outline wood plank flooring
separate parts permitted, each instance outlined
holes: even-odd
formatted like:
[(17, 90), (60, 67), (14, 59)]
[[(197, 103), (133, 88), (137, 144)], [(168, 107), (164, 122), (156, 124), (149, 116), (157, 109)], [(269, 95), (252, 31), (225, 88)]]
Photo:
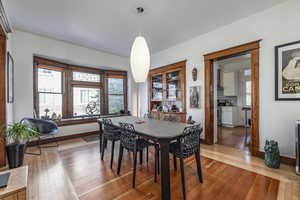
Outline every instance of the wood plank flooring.
[[(136, 189), (131, 189), (132, 167), (132, 158), (131, 154), (125, 153), (120, 176), (116, 175), (117, 157), (114, 160), (114, 168), (112, 171), (109, 166), (110, 154), (108, 145), (108, 152), (106, 152), (104, 161), (100, 161), (98, 144), (84, 146), (62, 151), (60, 153), (63, 165), (68, 174), (77, 194), (81, 200), (94, 200), (99, 199), (103, 200), (118, 199), (160, 199), (160, 183), (154, 183), (154, 161), (152, 151), (150, 155), (150, 159), (148, 165), (144, 160), (144, 164), (138, 168)], [(187, 199), (195, 200), (202, 198), (215, 200), (220, 199), (257, 199), (277, 199), (279, 181), (271, 178), (267, 177), (217, 161), (202, 156), (202, 162), (204, 178), (204, 183), (200, 184), (197, 176), (196, 165), (193, 158), (185, 160), (185, 170), (187, 194)], [(182, 199), (180, 172), (171, 169), (171, 189), (172, 199)], [(115, 156), (117, 154), (118, 146), (115, 149)], [(173, 166), (172, 161), (169, 166)]]
[(247, 145), (245, 142), (245, 131), (243, 127), (236, 127), (232, 128), (228, 127), (222, 127), (218, 126), (218, 144), (230, 147), (248, 152), (249, 152), (249, 146), (250, 138), (251, 132), (250, 134), (251, 129), (249, 127), (248, 130)]
[[(138, 166), (137, 181), (137, 187), (134, 191), (131, 187), (131, 157), (124, 151), (124, 160), (121, 171), (121, 177), (116, 175), (117, 147), (115, 157), (114, 169), (111, 170), (107, 161), (103, 162), (100, 161), (97, 142), (87, 143), (81, 139), (72, 139), (72, 140), (60, 142), (59, 148), (54, 148), (44, 149), (41, 156), (26, 155), (25, 160), (25, 164), (29, 166), (29, 177), (28, 200), (46, 200), (109, 199), (127, 199), (131, 200), (138, 199), (160, 199), (160, 184), (153, 182), (153, 160), (151, 156), (150, 161), (148, 165)], [(185, 165), (186, 179), (187, 183), (188, 199), (253, 199), (274, 199), (277, 190), (277, 200), (295, 200), (300, 199), (300, 177), (295, 175), (293, 166), (281, 165), (281, 169), (271, 169), (265, 166), (262, 159), (250, 156), (248, 153), (220, 145), (202, 145), (201, 151), (203, 172), (204, 176), (204, 184), (199, 184), (196, 175), (195, 164), (192, 159), (186, 161)], [(172, 182), (171, 189), (173, 199), (182, 199), (181, 189), (180, 174), (174, 171), (171, 163), (171, 178)], [(110, 160), (109, 147), (104, 160)], [(35, 151), (36, 147), (31, 147), (29, 151)], [(224, 197), (221, 197), (218, 191), (222, 193)], [(264, 194), (263, 198), (258, 194)], [(233, 183), (228, 184), (229, 181)]]

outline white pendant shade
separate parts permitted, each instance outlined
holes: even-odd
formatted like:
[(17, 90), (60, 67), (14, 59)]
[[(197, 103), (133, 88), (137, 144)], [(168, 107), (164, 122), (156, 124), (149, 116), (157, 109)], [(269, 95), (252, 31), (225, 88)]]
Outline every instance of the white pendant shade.
[(146, 81), (149, 70), (150, 64), (150, 54), (148, 46), (146, 41), (144, 37), (140, 36), (137, 36), (135, 40), (132, 47), (131, 51), (130, 60), (130, 64), (133, 77), (136, 83), (141, 83)]

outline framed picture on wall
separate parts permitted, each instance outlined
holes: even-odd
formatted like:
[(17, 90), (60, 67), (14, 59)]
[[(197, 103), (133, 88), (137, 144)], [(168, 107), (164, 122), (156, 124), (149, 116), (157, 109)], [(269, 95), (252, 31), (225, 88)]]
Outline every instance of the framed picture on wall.
[(9, 52), (7, 52), (7, 102), (9, 103), (13, 103), (14, 101), (14, 62), (13, 58)]
[(284, 100), (289, 101), (296, 100), (300, 100), (300, 40), (295, 42), (289, 43), (281, 45), (275, 47), (275, 100)]
[(200, 86), (193, 86), (191, 87), (190, 88), (190, 108), (200, 108)]

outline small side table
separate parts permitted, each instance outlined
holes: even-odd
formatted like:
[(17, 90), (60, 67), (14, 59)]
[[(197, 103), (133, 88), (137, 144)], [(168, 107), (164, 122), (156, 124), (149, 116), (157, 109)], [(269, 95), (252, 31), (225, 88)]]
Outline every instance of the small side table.
[(4, 174), (5, 173), (10, 172), (10, 174), (7, 187), (1, 188), (0, 189), (0, 200), (26, 200), (27, 198), (27, 188), (28, 170), (28, 166), (23, 166), (18, 168), (17, 168), (0, 172), (0, 174)]

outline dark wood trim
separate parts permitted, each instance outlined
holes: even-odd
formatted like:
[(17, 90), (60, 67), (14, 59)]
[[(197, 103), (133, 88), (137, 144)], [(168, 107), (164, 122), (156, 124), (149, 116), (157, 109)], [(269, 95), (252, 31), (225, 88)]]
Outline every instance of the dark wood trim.
[(233, 55), (242, 53), (243, 52), (251, 51), (252, 50), (257, 49), (259, 48), (259, 44), (261, 40), (257, 40), (245, 44), (239, 45), (229, 48), (223, 50), (217, 51), (210, 53), (204, 55), (205, 60), (209, 60), (218, 59), (224, 57)]
[[(184, 60), (179, 62), (152, 69), (149, 71), (148, 78), (148, 112), (156, 119), (163, 119), (166, 115), (172, 115), (172, 117), (176, 117), (179, 121), (184, 122), (186, 122), (186, 89), (187, 91), (186, 85), (187, 87), (186, 80), (186, 60)], [(151, 111), (152, 107), (152, 103), (163, 102), (167, 102), (171, 100), (166, 99), (167, 81), (167, 73), (173, 72), (175, 71), (179, 71), (180, 83), (182, 91), (182, 94), (181, 98), (176, 99), (176, 101), (181, 101), (182, 105), (182, 112), (175, 112), (171, 113), (161, 112), (155, 112)], [(152, 100), (152, 77), (157, 75), (162, 75), (163, 93), (163, 97), (161, 101), (158, 101)]]
[(259, 48), (251, 50), (251, 94), (252, 92), (251, 99), (251, 108), (252, 106), (251, 113), (251, 141), (251, 147), (250, 147), (252, 155), (255, 156), (259, 150), (259, 144), (260, 146), (259, 137), (259, 109), (260, 111), (259, 104)]
[[(283, 164), (292, 165), (290, 166), (295, 166), (296, 164), (296, 160), (297, 159), (288, 157), (282, 156), (280, 156), (280, 159)], [(259, 157), (263, 159), (264, 159), (265, 152), (259, 151), (258, 152), (257, 157)]]
[(171, 64), (167, 65), (152, 69), (149, 72), (149, 74), (153, 75), (155, 74), (164, 72), (176, 69), (177, 68), (179, 68), (186, 65), (186, 61), (188, 60), (185, 60)]
[(213, 144), (214, 142), (213, 138), (214, 130), (214, 89), (213, 82), (214, 84), (213, 67), (213, 62), (209, 60), (205, 60), (205, 142), (208, 144)]
[(213, 61), (219, 59), (226, 57), (238, 55), (247, 52), (251, 54), (251, 65), (252, 97), (252, 110), (251, 115), (252, 123), (251, 130), (252, 134), (250, 151), (251, 150), (251, 155), (258, 156), (259, 148), (259, 53), (260, 43), (261, 40), (250, 42), (245, 44), (218, 51), (204, 55), (205, 65), (205, 142), (208, 144), (214, 144), (214, 98)]
[(89, 119), (71, 119), (63, 120), (59, 122), (57, 122), (57, 124), (59, 127), (64, 126), (75, 125), (82, 124), (91, 123), (95, 123), (97, 120), (97, 118), (93, 118)]
[[(2, 35), (1, 37), (0, 35), (0, 114), (0, 125), (1, 129), (6, 126), (7, 121), (6, 120), (6, 94), (6, 68), (6, 54), (7, 56), (6, 49), (6, 37)], [(5, 138), (4, 140), (0, 140), (0, 167), (2, 167), (6, 165), (6, 153), (5, 149), (6, 143)], [(3, 33), (5, 31), (0, 27), (0, 29)]]
[[(107, 96), (108, 94), (105, 88), (106, 82), (104, 77), (109, 77), (124, 78), (124, 106), (126, 111), (128, 107), (127, 93), (128, 89), (127, 75), (127, 71), (117, 70), (107, 70), (69, 64), (56, 61), (45, 58), (34, 56), (33, 61), (34, 65), (33, 68), (33, 76), (34, 78), (33, 83), (34, 97), (33, 95), (34, 103), (34, 109), (39, 117), (39, 109), (38, 102), (39, 104), (38, 93), (37, 72), (37, 68), (44, 68), (44, 69), (60, 71), (63, 73), (62, 82), (62, 93), (63, 97), (62, 116), (64, 119), (73, 118), (73, 87), (80, 87), (99, 88), (101, 94), (100, 103), (101, 107), (100, 114), (108, 114), (108, 101)], [(72, 72), (75, 71), (87, 73), (92, 73), (101, 75), (100, 83), (89, 82), (75, 81), (72, 80)], [(78, 124), (79, 121), (82, 121), (83, 124), (87, 120), (76, 120), (74, 123)], [(66, 122), (60, 124), (71, 124), (71, 122)]]
[[(76, 138), (83, 137), (91, 135), (97, 134), (100, 132), (98, 131), (92, 131), (94, 132), (90, 132), (74, 134), (70, 135), (57, 137), (53, 138), (49, 138), (43, 139), (41, 140), (41, 144), (46, 144), (54, 142), (62, 141)], [(37, 141), (31, 141), (27, 143), (27, 146), (33, 146), (37, 145)]]

